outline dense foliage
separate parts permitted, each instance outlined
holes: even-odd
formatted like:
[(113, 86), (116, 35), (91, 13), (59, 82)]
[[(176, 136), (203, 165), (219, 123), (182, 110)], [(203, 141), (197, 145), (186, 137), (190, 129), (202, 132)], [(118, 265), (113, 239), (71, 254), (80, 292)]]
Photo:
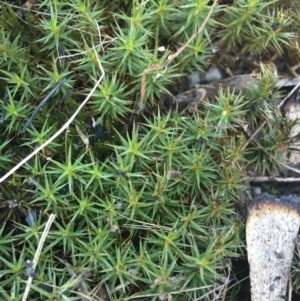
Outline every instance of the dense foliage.
[[(217, 5), (204, 29), (170, 66), (145, 75), (145, 99), (140, 101), (142, 75), (145, 69), (164, 62), (170, 54), (175, 53), (202, 24), (213, 3), (207, 0), (143, 0), (139, 1), (53, 0), (40, 2), (30, 10), (22, 11), (2, 2), (0, 10), (0, 172), (2, 176), (62, 127), (99, 79), (102, 65), (105, 75), (90, 100), (67, 130), (0, 185), (1, 214), (0, 299), (21, 301), (28, 275), (24, 262), (32, 260), (49, 214), (53, 212), (56, 216), (41, 253), (28, 300), (201, 300), (213, 300), (228, 281), (231, 259), (244, 257), (244, 226), (246, 205), (239, 196), (246, 178), (244, 171), (247, 164), (252, 163), (257, 171), (267, 174), (279, 164), (289, 143), (288, 133), (293, 125), (283, 118), (276, 107), (282, 98), (271, 70), (266, 64), (257, 72), (257, 86), (238, 94), (221, 90), (215, 102), (205, 104), (203, 110), (193, 113), (160, 110), (157, 104), (160, 96), (172, 89), (182, 75), (196, 69), (206, 69), (214, 58), (212, 44), (218, 40), (224, 52), (238, 52), (262, 56), (285, 53), (287, 59), (299, 57), (299, 13), (292, 1), (237, 0), (231, 5)], [(260, 144), (252, 142), (244, 148), (248, 138), (242, 129), (245, 124), (254, 132), (262, 121), (268, 121), (256, 138)], [(227, 300), (234, 300), (238, 285), (227, 292)], [(35, 109), (54, 87), (52, 95), (40, 109)], [(87, 291), (91, 299), (82, 299)]]

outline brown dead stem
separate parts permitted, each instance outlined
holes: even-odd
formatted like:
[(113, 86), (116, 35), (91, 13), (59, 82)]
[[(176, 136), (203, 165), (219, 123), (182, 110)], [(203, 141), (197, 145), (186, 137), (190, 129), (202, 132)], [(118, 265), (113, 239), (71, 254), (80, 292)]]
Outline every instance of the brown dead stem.
[(177, 57), (182, 53), (185, 49), (194, 39), (194, 38), (202, 32), (210, 17), (213, 11), (214, 7), (218, 4), (219, 0), (215, 0), (209, 12), (204, 21), (198, 30), (189, 38), (185, 44), (181, 47), (173, 54), (169, 55), (167, 60), (164, 63), (160, 64), (156, 64), (149, 67), (144, 70), (142, 74), (141, 93), (141, 102), (145, 101), (144, 100), (146, 88), (146, 82), (145, 84), (146, 78), (146, 74), (152, 73), (153, 72), (159, 69), (165, 68)]

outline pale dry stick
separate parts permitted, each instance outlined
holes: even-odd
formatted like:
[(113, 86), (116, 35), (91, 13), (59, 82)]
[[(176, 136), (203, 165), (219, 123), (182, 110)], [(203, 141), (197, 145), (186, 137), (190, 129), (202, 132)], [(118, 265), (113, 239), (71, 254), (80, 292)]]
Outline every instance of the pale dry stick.
[[(182, 290), (169, 292), (170, 295), (173, 295), (183, 293), (196, 291), (200, 289), (207, 289), (215, 287), (212, 285), (206, 285), (208, 286), (196, 287), (198, 288), (193, 288)], [(143, 295), (136, 295), (130, 296), (130, 300), (135, 299), (147, 297), (156, 297), (160, 294), (147, 294)], [(220, 290), (224, 285), (220, 285), (219, 287), (215, 288), (211, 291), (192, 301), (198, 301), (203, 299), (207, 297), (213, 292), (216, 290)], [(250, 277), (248, 276), (242, 279), (240, 280), (242, 281)], [(239, 283), (235, 283), (232, 287), (238, 284)], [(124, 299), (125, 301), (125, 298)]]
[(87, 277), (87, 275), (86, 273), (82, 273), (79, 275), (76, 274), (73, 270), (70, 264), (65, 260), (65, 263), (64, 261), (67, 270), (73, 279), (78, 278), (79, 280), (77, 285), (78, 289), (78, 295), (80, 295), (82, 300), (83, 301), (92, 301), (92, 299), (90, 297), (90, 295), (86, 288), (84, 283)]
[[(188, 292), (198, 291), (197, 290), (206, 288), (207, 289), (213, 287), (213, 285), (209, 285), (201, 287), (200, 287), (183, 290), (169, 292), (170, 295), (178, 294)], [(130, 296), (131, 301), (133, 299), (135, 299), (149, 297), (157, 297), (160, 295), (158, 294), (148, 294), (142, 295), (136, 295)], [(200, 300), (208, 296), (214, 291), (211, 291), (207, 293), (200, 297), (201, 298), (196, 300)], [(220, 289), (221, 287), (221, 286), (217, 288), (215, 289)], [(123, 300), (127, 300), (125, 297)], [(120, 300), (122, 300), (121, 298)], [(195, 299), (194, 301), (196, 301)]]
[(291, 183), (300, 182), (300, 178), (290, 177), (286, 178), (276, 177), (259, 176), (257, 176), (259, 177), (250, 177), (249, 180), (251, 182), (259, 183), (270, 182), (287, 183)]
[(190, 37), (186, 43), (182, 46), (173, 54), (169, 55), (168, 59), (163, 63), (162, 64), (158, 64), (152, 65), (152, 66), (145, 69), (142, 74), (141, 93), (141, 101), (143, 102), (145, 94), (145, 77), (147, 73), (150, 73), (162, 68), (166, 68), (176, 57), (182, 53), (185, 49), (194, 39), (194, 38), (202, 32), (212, 13), (215, 6), (218, 4), (219, 0), (215, 0), (208, 14), (199, 29)]
[[(67, 55), (58, 56), (55, 60), (55, 64), (56, 64), (58, 60), (66, 58), (69, 58), (84, 54), (88, 52), (94, 48), (90, 48), (86, 50), (75, 54)], [(103, 45), (106, 44), (111, 43), (119, 38), (112, 38), (112, 39), (108, 41), (104, 41), (102, 42), (101, 36), (99, 37), (101, 42), (94, 47), (97, 48), (99, 47), (97, 46), (102, 46), (103, 53), (104, 51)], [(98, 33), (99, 35), (99, 32)]]
[[(300, 87), (300, 81), (291, 91), (282, 101), (278, 106), (278, 109), (280, 109), (289, 97)], [(300, 80), (299, 76), (298, 79)]]
[[(252, 135), (247, 141), (243, 147), (242, 148), (243, 151), (248, 145), (255, 137), (262, 128), (266, 125), (267, 121), (264, 121)], [(278, 106), (277, 108), (280, 109), (282, 106), (291, 95), (299, 88), (300, 84), (300, 81), (292, 90), (283, 100)]]
[(289, 166), (273, 157), (271, 158), (275, 159), (275, 161), (284, 167), (299, 174), (300, 174), (300, 170)]
[[(247, 128), (242, 126), (243, 129), (247, 134), (250, 137), (248, 141), (247, 141), (248, 143), (251, 139), (266, 153), (268, 152), (266, 151), (265, 151), (260, 143), (255, 139), (255, 135), (257, 134), (252, 134), (251, 136), (251, 133)], [(297, 169), (289, 166), (275, 158), (275, 157), (270, 155), (270, 157), (276, 161), (277, 163), (281, 165), (287, 169), (291, 170), (299, 174), (300, 174), (300, 170)], [(243, 150), (245, 146), (241, 149)], [(260, 126), (259, 129), (261, 128)], [(255, 132), (257, 133), (258, 131)]]
[[(250, 134), (252, 133), (244, 126), (241, 126), (246, 134), (253, 139), (254, 142), (266, 153), (268, 152), (264, 150), (262, 146), (257, 140), (256, 138), (255, 140), (254, 134)], [(281, 165), (287, 169), (291, 170), (299, 174), (300, 174), (300, 170), (297, 169), (289, 166), (275, 158), (275, 157), (270, 155), (270, 157), (276, 161), (277, 163)]]
[[(34, 257), (32, 264), (32, 267), (33, 271), (34, 271), (37, 265), (40, 254), (45, 241), (46, 237), (55, 218), (55, 216), (54, 214), (50, 214), (49, 218), (46, 225), (40, 240), (36, 251)], [(30, 290), (33, 278), (33, 277), (29, 275), (26, 286), (25, 291), (23, 296), (22, 301), (26, 301)]]
[(193, 300), (194, 301), (198, 301), (203, 299), (207, 297), (213, 292), (218, 291), (223, 289), (223, 285), (222, 285), (218, 287), (214, 289), (214, 290), (207, 293), (198, 298)]
[[(104, 41), (102, 42), (101, 34), (99, 24), (96, 22), (95, 22), (97, 26), (98, 32), (98, 38), (99, 36), (100, 43), (95, 46), (96, 48), (101, 45), (104, 53), (104, 50), (103, 45), (106, 44), (111, 43), (119, 38), (112, 38), (108, 41)], [(72, 55), (60, 56), (57, 59), (56, 57), (55, 63), (58, 59), (65, 58), (76, 56), (89, 51), (95, 47), (92, 47), (85, 51), (81, 52), (77, 54)], [(79, 31), (77, 32), (91, 34), (90, 32), (85, 31), (81, 29), (75, 28), (71, 26), (67, 26), (65, 27), (74, 31)], [(98, 61), (98, 57), (97, 55), (97, 59)]]
[(0, 179), (0, 183), (1, 183), (11, 175), (29, 160), (41, 150), (45, 147), (61, 134), (64, 130), (66, 130), (73, 121), (77, 115), (88, 101), (102, 80), (105, 74), (97, 53), (95, 47), (93, 46), (97, 59), (101, 73), (101, 75), (99, 79), (94, 86), (90, 92), (75, 112), (65, 124), (51, 137), (39, 147), (30, 154), (19, 163), (2, 177)]
[[(210, 292), (208, 292), (208, 293), (204, 295), (199, 298), (193, 300), (193, 301), (197, 301), (202, 300), (202, 299), (212, 293)], [(250, 277), (248, 276), (242, 279), (238, 282), (232, 285), (231, 288), (232, 288), (237, 285), (241, 282), (247, 279), (248, 278)], [(220, 287), (224, 287), (222, 286), (224, 285), (220, 286)]]
[(292, 284), (292, 278), (290, 273), (289, 278), (289, 284), (288, 297), (289, 299), (287, 300), (292, 301), (292, 293), (293, 289)]
[(173, 228), (160, 225), (148, 223), (137, 220), (133, 220), (121, 214), (118, 214), (122, 217), (128, 220), (132, 223), (133, 223), (131, 227), (130, 225), (131, 228), (135, 228), (134, 223), (139, 223), (143, 225), (139, 226), (135, 226), (137, 227), (142, 227), (145, 229), (149, 229), (155, 228), (160, 229), (171, 232)]
[(228, 285), (230, 282), (230, 265), (228, 268), (228, 277), (227, 275), (225, 282), (224, 280), (224, 284), (221, 285), (221, 289), (219, 290), (214, 291), (215, 294), (212, 301), (225, 301), (226, 294), (228, 286)]
[(226, 294), (228, 289), (228, 284), (229, 284), (231, 280), (230, 279), (230, 274), (231, 270), (230, 269), (230, 265), (228, 268), (228, 276), (226, 277), (226, 281), (225, 281), (223, 290), (224, 290), (223, 294), (222, 295), (222, 300), (220, 301), (225, 301)]
[[(267, 122), (268, 121), (264, 121), (259, 127), (250, 137), (242, 148), (241, 150), (244, 150), (253, 139), (258, 146), (263, 147), (258, 143), (260, 142), (256, 141), (255, 137), (258, 133), (265, 125)], [(300, 81), (292, 90), (281, 102), (277, 107), (279, 110), (286, 101), (300, 86)], [(297, 169), (289, 166), (282, 162), (271, 156), (275, 161), (284, 167), (297, 173), (300, 174), (300, 170)]]
[[(80, 52), (75, 54), (67, 55), (58, 56), (55, 60), (55, 64), (56, 64), (58, 60), (66, 58), (69, 58), (81, 55), (88, 52), (94, 48), (89, 48), (88, 50)], [(95, 46), (96, 49), (99, 46), (103, 46), (101, 45), (106, 44), (112, 42), (118, 38), (113, 38), (112, 40), (100, 43)]]

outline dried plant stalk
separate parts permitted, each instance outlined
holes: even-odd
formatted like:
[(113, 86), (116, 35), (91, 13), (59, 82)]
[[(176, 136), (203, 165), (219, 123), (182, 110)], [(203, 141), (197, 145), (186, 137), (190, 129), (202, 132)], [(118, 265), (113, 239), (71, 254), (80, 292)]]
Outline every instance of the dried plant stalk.
[(145, 101), (144, 100), (146, 87), (146, 80), (145, 78), (147, 73), (150, 73), (155, 71), (159, 69), (165, 68), (177, 57), (182, 53), (185, 49), (194, 39), (194, 38), (202, 32), (212, 13), (215, 6), (218, 4), (219, 0), (215, 0), (211, 8), (202, 24), (198, 30), (189, 38), (185, 44), (181, 47), (173, 54), (169, 55), (168, 59), (162, 64), (156, 64), (149, 67), (144, 70), (142, 75), (141, 92), (141, 102)]

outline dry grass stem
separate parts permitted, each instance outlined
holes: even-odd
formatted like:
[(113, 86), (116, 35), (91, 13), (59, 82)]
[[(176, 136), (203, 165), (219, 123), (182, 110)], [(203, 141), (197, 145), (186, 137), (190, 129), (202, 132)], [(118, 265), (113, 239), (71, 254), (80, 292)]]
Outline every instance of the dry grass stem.
[[(32, 263), (32, 267), (33, 271), (34, 271), (37, 265), (40, 254), (45, 241), (46, 237), (55, 218), (55, 214), (51, 214), (48, 220), (42, 235), (40, 240)], [(27, 282), (27, 283), (24, 294), (22, 300), (22, 301), (26, 301), (30, 290), (33, 279), (33, 277), (29, 275)]]
[(141, 92), (141, 100), (143, 103), (144, 99), (146, 86), (145, 88), (145, 83), (146, 73), (150, 73), (162, 68), (167, 68), (167, 67), (176, 57), (182, 53), (185, 49), (194, 39), (194, 38), (202, 32), (212, 13), (215, 6), (218, 4), (219, 0), (215, 0), (210, 10), (201, 26), (188, 40), (185, 44), (176, 51), (176, 53), (169, 55), (168, 59), (162, 64), (156, 64), (149, 67), (144, 70), (142, 75)]
[(291, 177), (287, 178), (275, 177), (260, 176), (258, 176), (260, 177), (251, 177), (249, 178), (250, 182), (262, 183), (267, 182), (272, 182), (289, 183), (300, 182), (300, 178)]
[[(254, 140), (255, 137), (259, 132), (267, 123), (267, 121), (264, 121), (259, 127), (251, 136), (247, 141), (243, 147), (242, 146), (242, 150), (243, 150), (247, 147), (251, 140)], [(277, 108), (280, 109), (291, 95), (300, 87), (300, 81), (291, 91), (282, 101), (278, 106)]]
[[(0, 183), (1, 183), (11, 175), (23, 165), (40, 151), (43, 149), (50, 143), (54, 140), (63, 132), (67, 129), (76, 117), (81, 110), (85, 105), (93, 94), (98, 86), (102, 80), (105, 74), (94, 45), (93, 44), (93, 48), (96, 55), (100, 71), (101, 71), (101, 75), (100, 77), (90, 92), (84, 100), (79, 106), (75, 112), (69, 119), (56, 133), (40, 146), (20, 162), (13, 168), (2, 177), (0, 179)], [(99, 30), (99, 26), (97, 23), (98, 28)], [(100, 36), (100, 31), (99, 34)]]

